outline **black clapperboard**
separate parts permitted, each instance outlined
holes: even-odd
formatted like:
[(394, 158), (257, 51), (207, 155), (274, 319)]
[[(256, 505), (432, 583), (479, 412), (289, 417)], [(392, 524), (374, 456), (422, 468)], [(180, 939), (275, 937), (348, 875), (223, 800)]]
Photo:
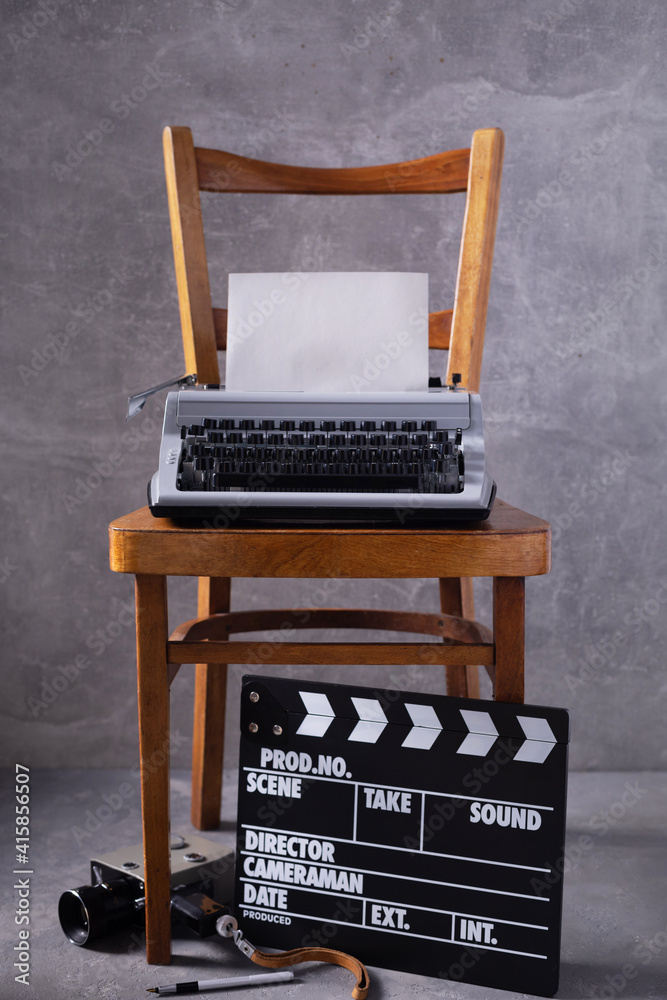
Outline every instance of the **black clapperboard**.
[(304, 681), (248, 676), (243, 679), (235, 916), (247, 937), (257, 945), (285, 949), (318, 944), (349, 952), (370, 965), (548, 997), (558, 989), (569, 720), (566, 710)]

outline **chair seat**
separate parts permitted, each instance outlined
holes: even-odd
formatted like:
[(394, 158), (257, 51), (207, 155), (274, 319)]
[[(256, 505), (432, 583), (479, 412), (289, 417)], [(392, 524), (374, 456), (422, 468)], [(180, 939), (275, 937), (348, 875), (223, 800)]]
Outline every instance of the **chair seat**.
[(224, 577), (315, 578), (324, 575), (343, 578), (386, 578), (534, 576), (550, 572), (550, 525), (543, 520), (497, 499), (488, 520), (441, 528), (261, 527), (210, 528), (154, 518), (146, 506), (110, 523), (110, 569), (120, 573)]

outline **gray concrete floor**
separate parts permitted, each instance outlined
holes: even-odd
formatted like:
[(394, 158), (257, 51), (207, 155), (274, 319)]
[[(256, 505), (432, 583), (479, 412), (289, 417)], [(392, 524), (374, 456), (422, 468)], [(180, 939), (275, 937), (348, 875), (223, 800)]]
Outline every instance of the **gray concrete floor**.
[[(13, 921), (16, 908), (14, 829), (14, 774), (2, 771), (2, 885), (0, 889), (4, 918), (0, 932), (3, 959), (0, 986), (1, 1000), (17, 998), (131, 1000), (147, 997), (146, 988), (164, 983), (260, 971), (221, 939), (199, 940), (185, 931), (175, 936), (171, 967), (147, 967), (140, 937), (121, 931), (90, 948), (78, 948), (66, 942), (57, 920), (57, 902), (62, 891), (88, 882), (89, 858), (141, 840), (138, 777), (127, 770), (42, 771), (31, 772), (30, 894), (30, 985), (15, 983), (13, 964), (19, 928)], [(667, 998), (667, 773), (579, 773), (570, 775), (560, 998)], [(397, 998), (515, 998), (519, 995), (373, 968), (370, 1000)], [(299, 966), (294, 983), (233, 990), (236, 997), (306, 1000), (316, 997), (349, 998), (353, 982), (347, 971), (323, 965)], [(172, 830), (190, 833), (188, 772), (172, 772)], [(236, 774), (226, 773), (222, 823), (219, 830), (204, 836), (233, 846)], [(95, 828), (90, 816), (107, 803), (106, 820), (90, 834), (85, 825)]]

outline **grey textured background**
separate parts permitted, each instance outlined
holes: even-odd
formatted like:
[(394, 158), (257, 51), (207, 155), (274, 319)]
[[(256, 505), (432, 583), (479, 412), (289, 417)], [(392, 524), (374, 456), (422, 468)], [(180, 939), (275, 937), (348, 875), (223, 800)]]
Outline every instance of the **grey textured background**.
[[(579, 769), (664, 769), (664, 625), (667, 590), (664, 534), (659, 527), (665, 476), (664, 290), (667, 261), (665, 156), (667, 7), (647, 0), (442, 0), (381, 0), (358, 2), (228, 0), (116, 2), (45, 0), (2, 4), (3, 192), (3, 540), (0, 552), (4, 665), (0, 683), (4, 759), (44, 766), (131, 766), (137, 757), (131, 579), (108, 571), (106, 523), (141, 504), (158, 455), (159, 405), (153, 402), (133, 425), (124, 425), (126, 395), (183, 371), (161, 149), (164, 124), (190, 124), (197, 143), (282, 162), (338, 166), (390, 162), (468, 145), (474, 128), (498, 125), (506, 132), (506, 156), (482, 386), (489, 460), (503, 498), (554, 523), (554, 571), (527, 584), (527, 701), (570, 707), (573, 721), (572, 764)], [(204, 203), (216, 303), (224, 306), (227, 270), (398, 269), (430, 272), (432, 309), (450, 307), (462, 207), (456, 198), (325, 200), (208, 195)], [(233, 606), (342, 603), (437, 609), (437, 585), (427, 580), (398, 583), (238, 582)], [(188, 766), (192, 685), (185, 667), (173, 687), (174, 762)], [(346, 669), (338, 678), (444, 691), (444, 682), (421, 669)], [(174, 622), (193, 616), (195, 590), (191, 581), (175, 580), (171, 588)], [(479, 588), (479, 617), (489, 615), (489, 589)]]

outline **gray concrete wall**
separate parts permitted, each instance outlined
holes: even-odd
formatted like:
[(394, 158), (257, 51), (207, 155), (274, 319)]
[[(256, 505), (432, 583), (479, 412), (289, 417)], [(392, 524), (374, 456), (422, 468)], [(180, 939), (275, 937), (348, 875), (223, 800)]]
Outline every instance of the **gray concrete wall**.
[[(135, 425), (124, 425), (126, 395), (183, 371), (161, 149), (164, 124), (190, 124), (197, 143), (273, 160), (313, 165), (356, 165), (389, 162), (467, 145), (477, 127), (502, 126), (507, 146), (482, 387), (489, 458), (502, 497), (554, 523), (554, 571), (527, 584), (527, 701), (570, 707), (573, 721), (572, 761), (580, 769), (664, 768), (664, 630), (667, 572), (661, 514), (665, 477), (664, 289), (667, 272), (664, 58), (667, 8), (644, 0), (515, 0), (328, 2), (321, 0), (114, 3), (38, 0), (3, 5), (2, 49), (3, 173), (3, 530), (0, 576), (4, 604), (1, 708), (4, 758), (49, 766), (131, 766), (137, 758), (131, 579), (108, 571), (106, 525), (113, 517), (142, 505), (158, 451), (160, 406), (152, 402)], [(218, 304), (224, 304), (226, 271), (308, 269), (324, 253), (327, 269), (423, 269), (431, 275), (431, 309), (451, 306), (461, 208), (431, 199), (325, 201), (230, 197), (205, 200), (212, 278)], [(436, 583), (360, 581), (346, 587), (303, 580), (290, 584), (244, 581), (235, 586), (234, 607), (327, 602), (437, 609)], [(441, 680), (421, 670), (340, 669), (340, 680), (445, 689)], [(188, 765), (191, 689), (186, 667), (173, 686), (175, 762)], [(174, 622), (194, 614), (193, 583), (175, 580), (171, 589)], [(489, 618), (489, 588), (479, 589), (480, 616)], [(234, 696), (243, 668), (234, 668)]]

